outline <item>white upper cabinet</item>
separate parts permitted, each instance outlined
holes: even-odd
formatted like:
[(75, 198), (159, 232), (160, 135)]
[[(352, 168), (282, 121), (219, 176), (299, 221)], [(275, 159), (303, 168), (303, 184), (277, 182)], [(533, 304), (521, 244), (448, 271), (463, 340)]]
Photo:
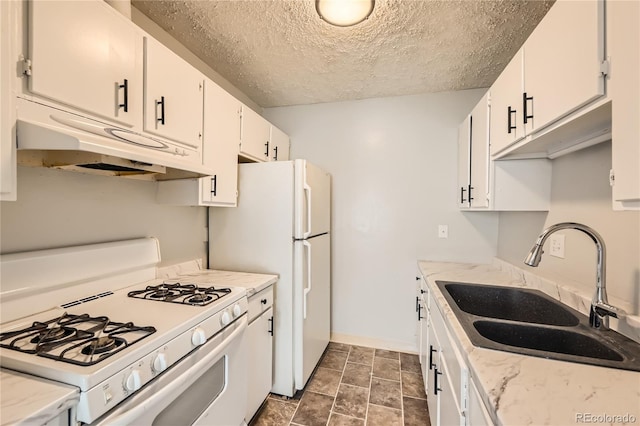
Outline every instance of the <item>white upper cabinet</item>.
[(469, 202), (468, 193), (470, 182), (470, 163), (471, 157), (470, 148), (470, 131), (471, 115), (468, 115), (466, 119), (460, 124), (458, 131), (458, 195), (457, 200), (460, 208), (465, 208), (469, 207)]
[(513, 58), (497, 79), (490, 89), (491, 103), (491, 154), (493, 155), (525, 137), (521, 106), (522, 100), (522, 90), (523, 86), (522, 75), (522, 49)]
[(471, 112), (470, 119), (470, 175), (468, 196), (471, 208), (486, 208), (489, 204), (488, 196), (489, 164), (489, 115), (488, 92), (481, 99)]
[(601, 70), (604, 54), (604, 0), (574, 1), (558, 0), (524, 44), (524, 88), (521, 105), (523, 112), (521, 117), (528, 133), (535, 132), (567, 114), (604, 95), (604, 80)]
[(640, 16), (640, 1), (613, 1), (607, 3), (607, 28), (608, 52), (611, 57), (611, 74), (607, 89), (612, 99), (612, 186), (613, 206), (614, 210), (640, 210)]
[(270, 151), (270, 156), (269, 161), (285, 161), (289, 160), (290, 141), (289, 136), (276, 127), (272, 125), (270, 127), (270, 143), (269, 147)]
[(205, 84), (204, 127), (204, 139), (203, 154), (204, 164), (213, 168), (217, 173), (213, 176), (203, 178), (202, 197), (204, 201), (212, 204), (235, 206), (237, 200), (238, 158), (240, 139), (240, 124), (241, 102), (211, 81), (207, 80)]
[[(12, 105), (13, 94), (11, 90), (11, 73), (8, 71), (12, 69), (10, 64), (12, 55), (10, 54), (11, 48), (8, 37), (3, 36), (0, 40), (0, 158), (0, 201), (16, 201), (16, 149), (13, 136), (14, 128), (13, 124), (14, 120)], [(9, 2), (0, 2), (0, 28), (10, 28), (9, 23), (10, 17)]]
[(269, 161), (271, 151), (270, 148), (271, 126), (269, 122), (256, 112), (242, 104), (241, 123), (241, 134), (240, 155), (254, 161)]
[[(490, 89), (491, 103), (491, 155), (502, 157), (515, 149), (531, 153), (532, 142), (548, 127), (604, 96), (604, 80), (607, 69), (604, 54), (604, 0), (573, 1), (569, 0), (558, 0), (552, 7)], [(543, 156), (550, 142), (546, 141), (540, 148)], [(520, 149), (529, 144), (528, 150)]]
[(144, 41), (144, 52), (145, 62), (144, 67), (145, 85), (144, 100), (145, 104), (144, 129), (151, 133), (168, 138), (194, 148), (202, 147), (204, 78), (201, 73), (154, 39), (145, 36)]
[(29, 83), (30, 92), (130, 127), (140, 123), (142, 114), (142, 33), (129, 21), (104, 2), (90, 1), (71, 2), (67, 1), (31, 1), (29, 5), (29, 46), (27, 62), (24, 66), (30, 74)]

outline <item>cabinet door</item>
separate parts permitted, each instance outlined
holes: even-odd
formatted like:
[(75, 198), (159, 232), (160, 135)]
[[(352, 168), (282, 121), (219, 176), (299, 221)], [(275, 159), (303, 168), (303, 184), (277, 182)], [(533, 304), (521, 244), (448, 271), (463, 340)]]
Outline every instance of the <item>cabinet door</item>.
[(270, 150), (270, 136), (271, 126), (269, 122), (257, 113), (249, 108), (243, 105), (241, 119), (241, 135), (240, 154), (255, 161), (268, 161)]
[(207, 80), (205, 84), (203, 163), (216, 171), (214, 176), (201, 178), (202, 198), (204, 204), (236, 205), (237, 196), (238, 156), (240, 140), (240, 113), (241, 103), (214, 82)]
[(248, 339), (249, 352), (248, 375), (249, 380), (248, 392), (247, 411), (245, 415), (245, 421), (248, 423), (254, 415), (271, 390), (272, 384), (272, 364), (273, 336), (271, 331), (273, 326), (273, 308), (270, 308), (261, 315), (248, 326), (246, 338)]
[(289, 136), (276, 127), (272, 125), (270, 127), (271, 131), (270, 136), (270, 156), (269, 161), (285, 161), (289, 160), (290, 141)]
[(440, 354), (440, 345), (435, 330), (431, 321), (431, 316), (429, 316), (429, 321), (427, 333), (428, 348), (426, 352), (427, 374), (427, 378), (425, 381), (425, 390), (427, 397), (427, 401), (430, 420), (430, 424), (436, 426), (441, 424), (439, 418), (439, 407), (440, 401), (439, 394), (436, 390), (437, 386), (436, 380), (440, 380), (441, 375)]
[[(10, 61), (12, 56), (10, 53), (11, 46), (9, 42), (10, 37), (4, 35), (0, 40), (0, 152), (0, 200), (5, 201), (16, 201), (16, 148), (13, 123), (15, 119), (13, 113), (14, 96), (11, 90), (11, 74), (9, 71), (11, 68)], [(11, 2), (4, 1), (0, 3), (0, 27), (4, 29), (10, 28), (10, 10)]]
[(489, 119), (488, 92), (481, 99), (471, 113), (470, 124), (471, 131), (470, 140), (470, 185), (468, 195), (470, 202), (471, 208), (485, 208), (489, 206), (488, 196), (487, 198), (489, 177)]
[(612, 74), (607, 89), (612, 99), (612, 166), (615, 176), (612, 190), (614, 209), (640, 210), (640, 126), (640, 42), (640, 1), (615, 1), (607, 3), (607, 17), (609, 25), (607, 26), (608, 52), (611, 57)]
[(29, 90), (33, 93), (128, 126), (140, 126), (142, 114), (142, 36), (135, 26), (106, 3), (99, 1), (30, 1), (29, 6), (29, 58), (32, 63), (32, 73), (29, 79)]
[(204, 79), (202, 74), (190, 65), (154, 39), (145, 36), (145, 94), (144, 98), (145, 106), (145, 114), (144, 127), (146, 131), (183, 143), (198, 150), (202, 147), (203, 102), (203, 91)]
[(471, 160), (470, 143), (471, 117), (469, 114), (459, 127), (458, 132), (458, 191), (457, 196), (458, 206), (461, 208), (467, 208), (469, 205), (469, 200), (468, 196), (470, 177), (470, 158)]
[(472, 426), (492, 426), (493, 423), (483, 402), (473, 380), (470, 380), (468, 416), (468, 424)]
[(456, 425), (465, 426), (465, 420), (462, 409), (458, 404), (459, 402), (456, 393), (456, 387), (452, 381), (453, 377), (449, 373), (446, 361), (441, 358), (439, 371), (438, 382), (439, 412), (439, 425), (448, 426), (452, 426)]
[(522, 51), (519, 51), (513, 58), (498, 78), (491, 87), (490, 91), (491, 105), (491, 118), (490, 122), (491, 132), (491, 137), (490, 144), (492, 156), (505, 148), (523, 138), (525, 134), (521, 108), (522, 100), (523, 74), (522, 76)]
[(524, 110), (517, 119), (527, 126), (526, 130), (527, 134), (540, 129), (597, 98), (604, 95), (604, 78), (600, 70), (604, 54), (604, 0), (590, 1), (558, 0), (524, 44), (524, 86), (525, 90), (520, 107)]

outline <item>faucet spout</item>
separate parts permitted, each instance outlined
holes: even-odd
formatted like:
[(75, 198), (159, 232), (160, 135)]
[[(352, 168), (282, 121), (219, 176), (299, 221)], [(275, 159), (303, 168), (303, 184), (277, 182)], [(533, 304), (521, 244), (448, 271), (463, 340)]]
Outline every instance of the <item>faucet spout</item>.
[(608, 329), (608, 316), (618, 318), (624, 314), (624, 311), (613, 306), (608, 303), (606, 288), (606, 249), (604, 241), (600, 235), (593, 229), (583, 224), (572, 222), (563, 222), (550, 226), (541, 233), (537, 240), (525, 259), (524, 263), (535, 268), (539, 265), (543, 252), (543, 246), (548, 237), (557, 231), (564, 229), (574, 229), (582, 232), (589, 236), (596, 245), (597, 253), (596, 284), (596, 289), (592, 301), (589, 320), (592, 327), (600, 329)]

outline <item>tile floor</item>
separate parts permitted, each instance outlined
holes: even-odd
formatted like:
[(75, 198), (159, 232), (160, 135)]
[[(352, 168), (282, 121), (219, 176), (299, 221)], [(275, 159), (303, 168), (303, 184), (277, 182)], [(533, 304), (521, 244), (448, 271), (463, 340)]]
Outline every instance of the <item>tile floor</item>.
[(418, 356), (416, 355), (330, 342), (317, 368), (304, 389), (289, 399), (276, 395), (270, 395), (249, 426), (286, 426), (290, 425), (311, 426), (340, 426), (344, 425), (401, 426), (430, 426), (427, 404)]

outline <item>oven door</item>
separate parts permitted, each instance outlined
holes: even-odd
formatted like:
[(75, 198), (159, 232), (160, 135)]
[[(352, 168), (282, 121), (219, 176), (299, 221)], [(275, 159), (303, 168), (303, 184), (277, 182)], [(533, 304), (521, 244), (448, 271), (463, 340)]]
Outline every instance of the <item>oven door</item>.
[(247, 317), (243, 316), (146, 386), (91, 425), (142, 425), (164, 426), (187, 425), (217, 425), (224, 426), (241, 425), (244, 421), (247, 393), (246, 358), (247, 348), (244, 334), (247, 327)]

